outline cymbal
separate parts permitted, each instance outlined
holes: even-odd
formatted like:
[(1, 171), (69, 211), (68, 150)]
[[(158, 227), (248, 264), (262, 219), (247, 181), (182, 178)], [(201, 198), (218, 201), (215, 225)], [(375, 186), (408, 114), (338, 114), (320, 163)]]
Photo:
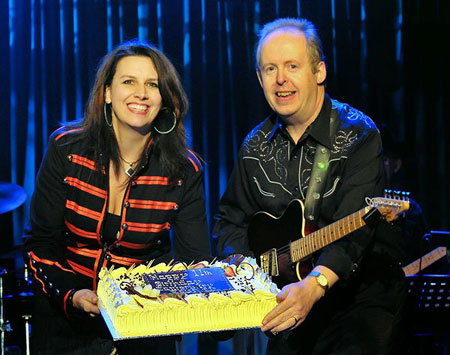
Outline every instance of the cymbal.
[(13, 210), (23, 204), (27, 198), (27, 194), (24, 188), (18, 185), (11, 183), (4, 182), (0, 182), (0, 214), (8, 212)]

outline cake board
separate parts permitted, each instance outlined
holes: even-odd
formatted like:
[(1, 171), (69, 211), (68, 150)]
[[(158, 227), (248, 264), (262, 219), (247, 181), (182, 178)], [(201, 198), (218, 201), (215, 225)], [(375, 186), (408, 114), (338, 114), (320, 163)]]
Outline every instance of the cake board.
[(101, 315), (104, 320), (111, 335), (114, 341), (124, 339), (120, 335), (116, 330), (104, 306), (101, 300), (99, 298), (98, 303), (98, 307)]

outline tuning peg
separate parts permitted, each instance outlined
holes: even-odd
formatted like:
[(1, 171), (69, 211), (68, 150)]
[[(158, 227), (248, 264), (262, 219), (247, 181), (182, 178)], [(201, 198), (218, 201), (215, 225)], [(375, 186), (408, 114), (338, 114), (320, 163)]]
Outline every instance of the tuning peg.
[(410, 196), (410, 192), (408, 192), (397, 190), (385, 189), (384, 192), (385, 197), (390, 199), (394, 199), (408, 201)]
[(398, 191), (399, 197), (401, 199), (405, 201), (408, 201), (409, 200), (410, 192), (402, 191)]

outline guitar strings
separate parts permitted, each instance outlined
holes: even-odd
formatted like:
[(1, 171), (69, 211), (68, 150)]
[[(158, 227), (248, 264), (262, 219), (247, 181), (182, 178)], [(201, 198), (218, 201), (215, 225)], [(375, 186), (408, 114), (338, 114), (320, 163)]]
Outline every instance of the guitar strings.
[[(290, 254), (291, 246), (292, 242), (290, 244), (277, 249), (277, 253), (279, 257), (280, 256), (286, 254)], [(307, 243), (310, 238), (311, 240), (311, 236), (315, 234), (317, 232), (314, 232), (310, 234), (306, 236), (305, 236), (301, 239), (300, 239), (295, 242), (303, 243), (303, 244)]]
[[(290, 254), (290, 252), (291, 246), (290, 244), (280, 248), (281, 249), (277, 249), (277, 255), (280, 256), (286, 254)], [(318, 232), (316, 231), (296, 241), (300, 242), (298, 243), (302, 243), (306, 244), (305, 247), (307, 247), (308, 240), (315, 234)], [(335, 222), (334, 222), (326, 227), (326, 228), (330, 229), (332, 226), (335, 230), (336, 229), (335, 225), (338, 225), (341, 221), (345, 219), (345, 218), (342, 219)], [(396, 216), (401, 210), (401, 205), (397, 205), (393, 207), (394, 213)], [(335, 232), (338, 236), (339, 238), (340, 231), (338, 230), (339, 231), (334, 230)], [(355, 212), (355, 214), (361, 212), (362, 210)]]

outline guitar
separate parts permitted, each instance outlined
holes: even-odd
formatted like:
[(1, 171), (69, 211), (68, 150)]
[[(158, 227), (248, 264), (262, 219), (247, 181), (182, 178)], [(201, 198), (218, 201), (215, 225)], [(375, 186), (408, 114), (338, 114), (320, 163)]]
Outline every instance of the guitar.
[(447, 247), (439, 247), (437, 248), (418, 259), (404, 267), (403, 266), (403, 270), (406, 276), (414, 275), (418, 273), (422, 270), (429, 266), (440, 259), (447, 254)]
[[(290, 202), (283, 214), (278, 218), (266, 212), (257, 212), (250, 221), (248, 231), (250, 249), (254, 252), (262, 270), (273, 277), (280, 277), (282, 283), (300, 280), (312, 270), (311, 263), (306, 261), (313, 253), (322, 248), (365, 226), (367, 216), (377, 211), (389, 222), (397, 218), (399, 214), (409, 209), (408, 193), (389, 194), (383, 198), (379, 197), (371, 199), (366, 197), (367, 206), (352, 214), (312, 233), (305, 235), (304, 205), (302, 201), (297, 199)], [(294, 273), (291, 265), (296, 264)]]

